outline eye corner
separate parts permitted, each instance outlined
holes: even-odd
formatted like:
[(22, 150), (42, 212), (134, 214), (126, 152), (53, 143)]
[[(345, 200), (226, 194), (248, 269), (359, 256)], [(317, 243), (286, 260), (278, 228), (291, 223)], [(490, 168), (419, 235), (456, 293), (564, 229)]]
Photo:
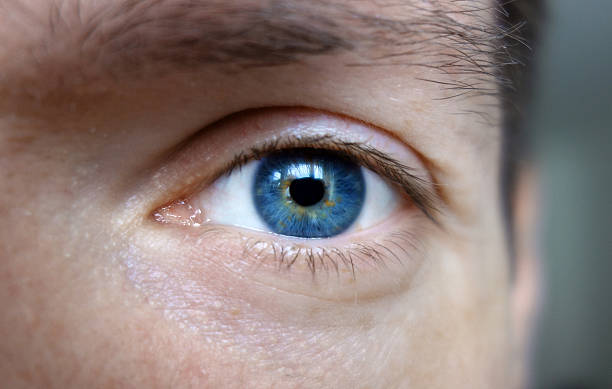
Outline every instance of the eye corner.
[(176, 200), (156, 208), (150, 213), (149, 218), (154, 222), (161, 224), (169, 224), (190, 227), (199, 227), (206, 222), (203, 211), (199, 208), (193, 206), (188, 200), (180, 199), (181, 200)]

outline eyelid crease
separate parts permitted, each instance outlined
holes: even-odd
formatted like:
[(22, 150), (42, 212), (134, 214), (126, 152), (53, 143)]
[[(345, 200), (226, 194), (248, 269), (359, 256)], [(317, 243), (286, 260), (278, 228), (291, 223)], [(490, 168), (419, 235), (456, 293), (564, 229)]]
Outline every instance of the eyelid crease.
[(233, 160), (225, 166), (220, 175), (229, 175), (236, 169), (240, 168), (252, 160), (259, 160), (272, 153), (297, 148), (308, 148), (329, 150), (337, 152), (343, 157), (355, 163), (365, 167), (383, 176), (388, 180), (401, 187), (420, 210), (435, 224), (439, 224), (437, 217), (441, 211), (437, 194), (427, 186), (436, 185), (410, 172), (413, 169), (376, 148), (361, 142), (354, 142), (342, 140), (330, 135), (317, 135), (313, 136), (283, 136), (267, 142), (259, 146), (254, 146), (246, 152), (241, 152), (235, 156)]

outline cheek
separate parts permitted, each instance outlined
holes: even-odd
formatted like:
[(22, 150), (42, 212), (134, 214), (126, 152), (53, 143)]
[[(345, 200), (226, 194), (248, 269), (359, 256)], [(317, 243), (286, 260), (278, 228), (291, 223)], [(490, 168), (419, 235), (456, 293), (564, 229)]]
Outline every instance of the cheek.
[(122, 259), (128, 288), (136, 292), (160, 319), (175, 327), (177, 331), (193, 339), (194, 346), (208, 361), (212, 355), (227, 362), (231, 371), (249, 378), (253, 382), (307, 382), (316, 386), (338, 382), (358, 384), (360, 380), (369, 379), (369, 375), (364, 373), (365, 362), (375, 360), (380, 352), (370, 348), (367, 343), (378, 344), (377, 313), (382, 308), (375, 306), (367, 308), (324, 301), (311, 296), (287, 292), (256, 280), (236, 262), (241, 253), (227, 244), (220, 246), (209, 240), (208, 245), (200, 246), (197, 256), (193, 255), (186, 259), (184, 250), (171, 249), (172, 241), (162, 250), (150, 249), (156, 245), (143, 246), (141, 240), (134, 240), (126, 250), (122, 250)]
[[(141, 235), (122, 248), (119, 258), (127, 283), (124, 287), (140, 296), (152, 315), (175, 333), (190, 339), (189, 356), (183, 350), (178, 352), (191, 364), (204, 363), (211, 369), (239, 371), (257, 382), (308, 382), (318, 386), (341, 382), (341, 387), (352, 387), (367, 384), (373, 387), (385, 387), (408, 383), (422, 385), (470, 382), (468, 377), (494, 376), (491, 359), (498, 360), (496, 349), (502, 350), (499, 329), (502, 317), (488, 307), (499, 306), (498, 295), (493, 296), (477, 281), (475, 253), (466, 248), (451, 250), (444, 246), (430, 246), (425, 263), (413, 276), (409, 287), (399, 293), (365, 301), (327, 301), (301, 293), (293, 293), (259, 281), (239, 266), (231, 266), (242, 253), (225, 244), (218, 245), (211, 241), (198, 247), (198, 254), (186, 259), (179, 245), (192, 244), (185, 239), (165, 240), (163, 248), (154, 242), (149, 235)], [(224, 366), (217, 366), (215, 361), (224, 361)]]

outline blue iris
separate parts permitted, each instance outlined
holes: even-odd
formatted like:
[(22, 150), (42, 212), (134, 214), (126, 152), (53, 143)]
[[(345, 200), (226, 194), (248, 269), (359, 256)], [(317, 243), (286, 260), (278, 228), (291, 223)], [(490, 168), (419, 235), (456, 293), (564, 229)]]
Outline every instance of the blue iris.
[(256, 171), (253, 190), (255, 207), (260, 216), (274, 233), (305, 238), (323, 238), (338, 235), (352, 225), (361, 211), (365, 197), (365, 183), (361, 167), (333, 152), (313, 149), (295, 149), (274, 154), (262, 159)]

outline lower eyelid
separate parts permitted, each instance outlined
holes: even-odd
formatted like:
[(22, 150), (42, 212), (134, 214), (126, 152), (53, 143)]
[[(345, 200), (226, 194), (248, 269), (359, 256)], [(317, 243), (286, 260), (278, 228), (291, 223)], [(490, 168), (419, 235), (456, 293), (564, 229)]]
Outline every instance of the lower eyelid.
[[(249, 279), (256, 284), (296, 294), (339, 302), (343, 301), (350, 302), (356, 298), (363, 301), (395, 293), (406, 288), (425, 258), (425, 241), (427, 234), (427, 218), (413, 211), (408, 210), (387, 226), (383, 226), (374, 236), (360, 233), (350, 237), (316, 240), (293, 238), (223, 226), (195, 228), (170, 227), (162, 231), (176, 237), (171, 240), (176, 247), (161, 246), (158, 251), (176, 253), (170, 264), (156, 262), (153, 266), (170, 266), (169, 270), (156, 270), (157, 273), (178, 273), (181, 280), (194, 278), (194, 274), (218, 274), (219, 269), (226, 273), (224, 277)], [(212, 282), (205, 277), (193, 279), (195, 283)], [(162, 243), (164, 239), (149, 239), (147, 244), (153, 241)], [(156, 251), (155, 246), (147, 249)]]

